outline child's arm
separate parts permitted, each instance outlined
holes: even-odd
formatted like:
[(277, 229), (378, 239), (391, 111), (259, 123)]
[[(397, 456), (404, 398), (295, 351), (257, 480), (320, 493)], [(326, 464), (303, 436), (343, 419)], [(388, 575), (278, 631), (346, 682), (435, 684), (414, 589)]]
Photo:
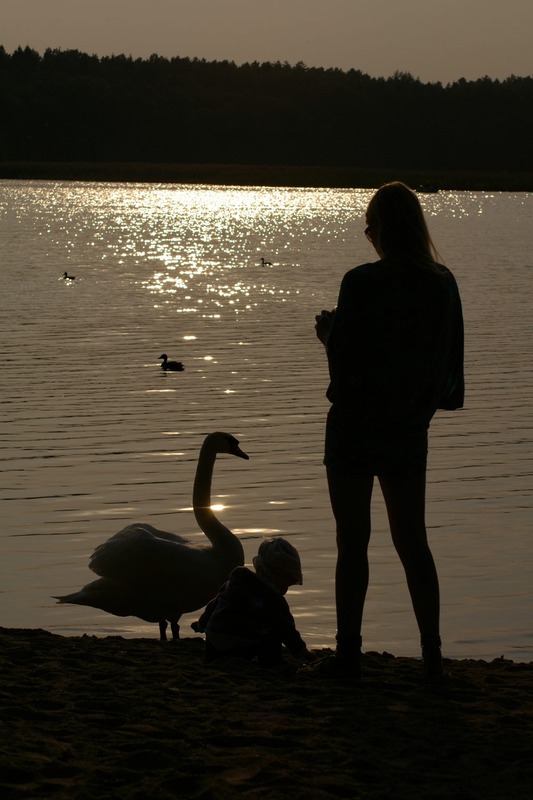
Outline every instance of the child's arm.
[(191, 628), (196, 632), (201, 633), (205, 633), (207, 625), (212, 614), (218, 602), (218, 593), (216, 597), (215, 597), (208, 603), (199, 619), (191, 624)]
[(282, 596), (278, 596), (275, 601), (269, 607), (267, 611), (268, 621), (271, 626), (277, 633), (280, 637), (282, 642), (288, 649), (293, 656), (298, 659), (304, 659), (308, 654), (307, 647), (299, 632), (296, 627), (295, 622), (286, 599)]

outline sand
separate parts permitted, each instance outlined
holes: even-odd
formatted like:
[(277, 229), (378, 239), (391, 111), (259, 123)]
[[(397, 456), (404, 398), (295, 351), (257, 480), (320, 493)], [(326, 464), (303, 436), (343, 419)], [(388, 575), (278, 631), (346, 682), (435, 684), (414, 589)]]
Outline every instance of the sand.
[(205, 666), (203, 641), (199, 638), (163, 643), (156, 639), (61, 637), (42, 630), (0, 629), (0, 798), (41, 798), (48, 800), (169, 800), (173, 798), (307, 800), (331, 798), (424, 798), (530, 800), (533, 796), (533, 665), (500, 659), (490, 662), (467, 660), (446, 662), (450, 677), (446, 686), (430, 687), (422, 681), (420, 660), (367, 652), (363, 660), (364, 683), (350, 688), (310, 671), (287, 675), (233, 659)]

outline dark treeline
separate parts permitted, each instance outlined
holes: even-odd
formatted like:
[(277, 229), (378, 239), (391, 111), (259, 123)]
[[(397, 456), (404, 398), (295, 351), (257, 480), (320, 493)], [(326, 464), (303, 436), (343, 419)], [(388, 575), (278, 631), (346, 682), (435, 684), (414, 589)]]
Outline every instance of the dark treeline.
[(532, 171), (533, 111), (533, 77), (511, 77), (502, 81), (485, 78), (474, 81), (460, 80), (450, 85), (425, 84), (405, 73), (395, 73), (391, 78), (373, 78), (356, 70), (309, 68), (302, 64), (209, 62), (199, 59), (150, 57), (147, 61), (124, 56), (98, 57), (76, 51), (46, 50), (43, 56), (29, 48), (19, 48), (9, 55), (0, 45), (0, 162), (122, 162), (255, 165), (383, 168), (443, 172), (523, 173)]

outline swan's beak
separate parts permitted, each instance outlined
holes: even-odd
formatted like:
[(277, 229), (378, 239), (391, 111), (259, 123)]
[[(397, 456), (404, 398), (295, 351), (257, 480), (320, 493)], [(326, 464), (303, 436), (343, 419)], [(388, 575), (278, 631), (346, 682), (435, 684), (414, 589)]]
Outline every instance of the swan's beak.
[(230, 437), (230, 441), (231, 453), (236, 456), (240, 457), (244, 459), (249, 460), (249, 456), (238, 446), (239, 444), (238, 440), (234, 437)]
[(236, 444), (233, 450), (233, 454), (244, 459), (249, 460), (249, 456), (237, 445)]

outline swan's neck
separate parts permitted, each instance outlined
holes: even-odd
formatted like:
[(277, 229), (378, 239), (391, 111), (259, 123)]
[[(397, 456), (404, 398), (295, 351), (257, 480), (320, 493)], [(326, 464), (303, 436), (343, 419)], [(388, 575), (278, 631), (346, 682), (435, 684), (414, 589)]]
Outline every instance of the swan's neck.
[(193, 488), (193, 506), (196, 519), (200, 527), (215, 548), (222, 550), (230, 556), (243, 553), (242, 545), (236, 536), (218, 520), (211, 508), (211, 487), (214, 465), (216, 458), (216, 450), (205, 443), (200, 452)]

